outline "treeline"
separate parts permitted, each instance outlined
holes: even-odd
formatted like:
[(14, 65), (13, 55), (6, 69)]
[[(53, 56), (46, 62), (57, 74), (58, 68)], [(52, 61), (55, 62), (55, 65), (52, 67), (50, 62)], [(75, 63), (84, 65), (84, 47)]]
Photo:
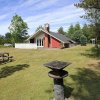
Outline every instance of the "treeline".
[[(69, 30), (65, 32), (63, 28), (64, 27), (60, 27), (58, 30), (58, 33), (62, 34), (70, 38), (80, 44), (81, 42), (81, 40), (83, 37), (88, 44), (90, 42), (92, 38), (95, 38), (94, 34), (93, 25), (90, 25), (84, 24), (82, 28), (81, 25), (78, 23), (74, 25), (72, 23), (68, 29)], [(23, 43), (29, 36), (26, 30), (21, 32), (16, 32), (16, 28), (13, 33), (7, 32), (9, 33), (7, 33), (3, 36), (4, 35), (0, 35), (0, 44), (8, 43), (12, 44), (13, 43)]]
[[(0, 45), (4, 45), (5, 43), (14, 45), (14, 43), (24, 43), (25, 41), (29, 36), (29, 35), (22, 37), (24, 36), (17, 36), (17, 34), (14, 38), (13, 35), (10, 33), (8, 32), (4, 35), (0, 35)], [(18, 39), (17, 40), (17, 38), (18, 38)]]
[(72, 23), (68, 29), (69, 30), (65, 32), (63, 29), (63, 27), (61, 27), (58, 29), (58, 33), (62, 34), (72, 39), (78, 43), (80, 44), (81, 42), (81, 40), (84, 36), (85, 41), (87, 41), (89, 43), (90, 42), (93, 37), (94, 39), (94, 34), (93, 25), (84, 24), (81, 28), (81, 25), (78, 23), (74, 25)]
[(20, 35), (18, 35), (12, 36), (14, 35), (8, 32), (4, 35), (0, 35), (0, 45), (4, 45), (5, 43), (14, 45), (14, 43), (24, 43), (25, 41), (29, 36), (29, 35), (24, 36)]

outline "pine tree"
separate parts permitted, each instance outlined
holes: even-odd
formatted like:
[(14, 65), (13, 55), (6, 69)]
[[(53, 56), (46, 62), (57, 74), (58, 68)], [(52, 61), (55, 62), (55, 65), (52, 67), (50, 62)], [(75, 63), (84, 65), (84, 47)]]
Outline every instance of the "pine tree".
[(63, 27), (61, 27), (58, 29), (58, 33), (61, 34), (65, 35), (66, 34), (63, 29)]
[(67, 34), (68, 38), (69, 36), (72, 40), (74, 36), (73, 36), (75, 31), (74, 28), (75, 27), (71, 24), (68, 30)]
[(76, 25), (75, 23), (74, 31), (78, 31), (81, 30), (80, 24), (78, 22)]

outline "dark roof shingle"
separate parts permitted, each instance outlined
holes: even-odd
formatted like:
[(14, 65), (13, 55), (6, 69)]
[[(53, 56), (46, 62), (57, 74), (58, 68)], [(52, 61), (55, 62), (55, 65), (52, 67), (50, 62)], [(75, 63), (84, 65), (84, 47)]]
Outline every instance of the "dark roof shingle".
[(70, 43), (70, 42), (74, 43), (76, 42), (72, 40), (64, 35), (60, 34), (61, 33), (49, 32), (50, 35), (56, 38), (65, 43)]

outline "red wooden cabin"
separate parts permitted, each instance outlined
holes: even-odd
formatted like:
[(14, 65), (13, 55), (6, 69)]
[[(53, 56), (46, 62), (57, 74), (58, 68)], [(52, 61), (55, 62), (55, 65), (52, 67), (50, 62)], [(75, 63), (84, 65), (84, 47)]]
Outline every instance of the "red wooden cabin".
[(74, 45), (75, 45), (76, 42), (67, 37), (66, 36), (59, 33), (51, 32), (50, 29), (49, 24), (45, 24), (45, 25), (44, 29), (40, 29), (26, 40), (30, 43), (36, 43), (37, 45), (37, 47), (50, 48), (63, 48), (70, 47)]

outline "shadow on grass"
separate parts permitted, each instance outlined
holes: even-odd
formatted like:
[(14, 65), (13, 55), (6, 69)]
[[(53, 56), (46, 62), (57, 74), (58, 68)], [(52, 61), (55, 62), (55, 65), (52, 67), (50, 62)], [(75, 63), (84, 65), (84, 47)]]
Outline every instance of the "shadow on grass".
[(93, 47), (89, 50), (85, 50), (87, 51), (85, 53), (81, 53), (81, 55), (94, 58), (100, 58), (100, 48)]
[(74, 98), (74, 100), (100, 100), (100, 73), (92, 70), (88, 68), (86, 68), (80, 69), (82, 68), (78, 69), (78, 73), (76, 75), (72, 75), (70, 76), (75, 83), (70, 84), (76, 87), (75, 88), (72, 94), (72, 95)]
[(27, 64), (18, 64), (20, 65), (12, 66), (6, 66), (0, 69), (0, 78), (4, 78), (13, 74), (14, 72), (22, 70), (29, 67), (29, 65)]
[(100, 62), (96, 63), (98, 64), (88, 64), (89, 67), (93, 68), (98, 71), (100, 71)]
[(75, 89), (68, 86), (64, 86), (65, 96), (65, 98), (69, 98), (71, 96), (72, 92), (72, 91)]

